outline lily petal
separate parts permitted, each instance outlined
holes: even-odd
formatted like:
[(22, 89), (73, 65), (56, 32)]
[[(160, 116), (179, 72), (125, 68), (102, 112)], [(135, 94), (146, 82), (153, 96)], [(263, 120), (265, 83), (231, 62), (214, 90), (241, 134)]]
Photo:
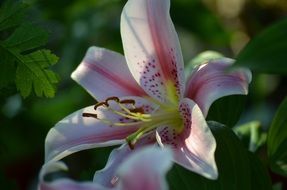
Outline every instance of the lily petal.
[[(104, 123), (98, 119), (91, 117), (83, 117), (83, 113), (93, 113), (97, 115), (97, 118), (106, 119), (113, 123), (120, 122), (127, 123), (132, 121), (122, 116), (117, 115), (108, 109), (104, 107), (98, 107), (96, 111), (94, 110), (94, 106), (90, 106), (73, 113), (57, 123), (55, 127), (50, 130), (46, 138), (45, 147), (45, 161), (57, 160), (61, 159), (66, 156), (79, 151), (87, 149), (105, 146), (110, 146), (124, 143), (126, 137), (137, 130), (138, 125), (126, 126), (113, 126), (113, 125)], [(128, 100), (132, 99), (135, 100), (135, 107), (143, 107), (146, 113), (152, 112), (154, 108), (153, 104), (142, 98), (138, 97), (124, 97), (119, 100)], [(117, 103), (109, 102), (110, 106), (114, 109), (122, 109), (116, 107)]]
[(206, 118), (209, 109), (212, 103), (216, 100), (224, 96), (239, 94), (244, 95), (248, 93), (248, 85), (251, 81), (252, 76), (250, 70), (246, 69), (238, 69), (231, 72), (225, 71), (230, 67), (234, 61), (230, 59), (225, 58), (223, 59), (215, 60), (203, 65), (199, 66), (195, 70), (191, 75), (187, 83), (187, 87), (186, 96), (187, 97), (195, 101), (199, 106)]
[(151, 134), (139, 140), (135, 145), (135, 149), (131, 150), (129, 146), (127, 144), (123, 144), (122, 146), (118, 148), (113, 150), (110, 155), (106, 165), (103, 169), (96, 172), (94, 176), (94, 182), (102, 185), (106, 187), (112, 187), (114, 182), (117, 177), (115, 175), (118, 168), (125, 160), (129, 155), (134, 153), (146, 146), (154, 144), (156, 141), (154, 137), (154, 133)]
[(183, 97), (185, 87), (184, 82), (183, 61), (179, 41), (169, 14), (170, 2), (169, 0), (129, 0), (125, 6), (121, 16), (121, 33), (125, 55), (126, 57), (128, 66), (133, 76), (143, 89), (152, 97), (160, 101), (164, 102), (168, 100), (177, 101)]
[(162, 146), (168, 145), (173, 148), (175, 162), (182, 166), (203, 176), (210, 179), (216, 179), (218, 176), (217, 166), (216, 165), (214, 155), (216, 147), (216, 142), (211, 132), (199, 107), (191, 100), (185, 97), (180, 103), (179, 110), (183, 118), (183, 127), (182, 131), (177, 134), (175, 130), (171, 130), (167, 127), (163, 127), (158, 133), (157, 139)]
[(172, 165), (172, 152), (168, 149), (162, 149), (154, 147), (149, 147), (138, 151), (131, 156), (120, 166), (118, 171), (119, 181), (119, 185), (120, 189), (129, 190), (167, 190), (168, 188), (165, 178), (165, 175)]
[(146, 94), (139, 86), (133, 78), (127, 66), (125, 59), (121, 54), (102, 48), (94, 47), (90, 47), (87, 52), (82, 62), (72, 74), (71, 77), (78, 83), (86, 89), (93, 97), (99, 101), (102, 101), (108, 97), (115, 96), (119, 97), (126, 96), (141, 96)]
[(67, 168), (65, 164), (61, 162), (51, 162), (44, 165), (41, 170), (39, 183), (38, 190), (108, 190), (108, 189), (98, 184), (87, 182), (78, 183), (67, 178), (60, 179), (52, 182), (45, 182), (44, 178), (47, 174), (58, 171), (63, 170), (67, 170)]
[(102, 185), (108, 187), (112, 187), (114, 186), (117, 179), (117, 178), (115, 175), (116, 172), (120, 164), (133, 152), (129, 147), (127, 144), (123, 144), (121, 147), (114, 149), (113, 150), (110, 155), (106, 164), (105, 168), (96, 172), (93, 180), (94, 182)]
[(168, 149), (162, 149), (155, 147), (150, 146), (146, 148), (138, 150), (132, 154), (126, 159), (120, 165), (115, 172), (114, 175), (118, 177), (111, 188), (102, 185), (98, 183), (87, 182), (83, 182), (79, 183), (71, 180), (67, 178), (59, 179), (51, 182), (47, 182), (43, 179), (47, 174), (61, 170), (67, 170), (67, 166), (62, 162), (50, 162), (45, 164), (41, 169), (38, 190), (147, 190), (164, 190), (168, 189), (167, 184), (165, 179), (165, 175), (172, 165), (172, 152)]

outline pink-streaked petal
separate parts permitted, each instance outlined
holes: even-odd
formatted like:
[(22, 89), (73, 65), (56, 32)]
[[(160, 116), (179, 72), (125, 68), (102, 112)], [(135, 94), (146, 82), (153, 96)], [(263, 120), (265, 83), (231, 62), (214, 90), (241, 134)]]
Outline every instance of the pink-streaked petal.
[(57, 123), (55, 127), (50, 130), (46, 138), (45, 146), (45, 150), (46, 162), (53, 160), (58, 160), (62, 158), (75, 152), (83, 150), (97, 147), (121, 144), (124, 142), (124, 138), (137, 129), (134, 127), (111, 127), (111, 126), (91, 117), (83, 117), (82, 114), (85, 113), (91, 113), (95, 112), (93, 108), (95, 106), (90, 106), (74, 113), (65, 118), (58, 123)]
[(51, 182), (45, 182), (44, 177), (48, 174), (62, 170), (67, 170), (66, 165), (62, 162), (50, 162), (45, 164), (42, 168), (40, 173), (39, 180), (38, 190), (163, 190), (168, 189), (167, 184), (165, 180), (165, 175), (172, 165), (172, 152), (168, 149), (161, 149), (158, 147), (150, 146), (133, 152), (133, 154), (129, 154), (125, 160), (121, 161), (120, 166), (116, 168), (114, 175), (118, 177), (114, 182), (114, 185), (111, 187), (103, 186), (99, 183), (93, 182), (78, 182), (71, 180), (67, 178), (58, 179)]
[(251, 74), (250, 70), (246, 69), (238, 69), (234, 71), (230, 72), (227, 71), (228, 67), (230, 67), (233, 62), (234, 61), (230, 59), (225, 58), (223, 59), (218, 59), (197, 67), (191, 75), (187, 83), (186, 92), (186, 97), (187, 97), (195, 101), (199, 106), (206, 118), (209, 109), (212, 103), (216, 100), (224, 96), (240, 94), (245, 95), (248, 93), (248, 86), (251, 81)]
[(185, 98), (180, 102), (179, 110), (183, 118), (184, 127), (181, 133), (176, 133), (176, 131), (166, 127), (161, 128), (158, 132), (158, 136), (157, 139), (162, 146), (169, 145), (173, 149), (175, 162), (186, 168), (203, 176), (210, 179), (216, 179), (218, 176), (217, 166), (216, 165), (214, 155), (216, 147), (216, 142), (211, 132), (199, 107), (190, 99)]
[[(73, 113), (57, 123), (55, 127), (50, 130), (46, 138), (45, 147), (45, 158), (46, 162), (53, 160), (57, 160), (61, 159), (66, 156), (79, 151), (87, 149), (105, 146), (110, 146), (124, 143), (126, 137), (137, 130), (139, 125), (129, 126), (114, 126), (106, 124), (99, 120), (95, 118), (91, 117), (83, 117), (82, 114), (85, 113), (92, 113), (97, 114), (97, 117), (101, 119), (106, 119), (114, 123), (117, 122), (121, 122), (128, 123), (132, 121), (122, 116), (117, 115), (113, 113), (108, 109), (104, 107), (98, 107), (96, 112), (93, 106), (88, 107)], [(138, 97), (124, 97), (119, 99), (121, 100), (132, 99), (136, 101), (135, 108), (142, 108), (146, 113), (150, 113), (155, 109), (153, 104), (142, 98)], [(114, 109), (120, 109), (115, 102), (109, 101), (110, 106)]]
[(61, 162), (51, 162), (49, 163), (44, 165), (41, 170), (39, 182), (38, 190), (108, 190), (108, 189), (98, 184), (97, 184), (90, 182), (84, 182), (78, 183), (67, 178), (59, 179), (52, 182), (46, 182), (44, 179), (45, 175), (49, 174), (50, 173), (62, 170), (67, 170), (67, 168), (65, 164)]
[(62, 179), (60, 180), (56, 180), (55, 182), (47, 183), (42, 183), (38, 188), (38, 190), (108, 190), (108, 188), (103, 187), (97, 184), (95, 184), (91, 182), (81, 182), (81, 183), (73, 181), (69, 179)]
[(119, 168), (118, 173), (119, 180), (119, 184), (120, 189), (127, 190), (167, 190), (168, 188), (165, 178), (167, 171), (171, 168), (172, 164), (172, 154), (170, 150), (166, 148), (161, 150), (159, 147), (149, 147), (140, 150), (130, 156)]
[(93, 181), (96, 183), (100, 184), (107, 187), (113, 187), (118, 181), (117, 182), (118, 179), (116, 175), (115, 177), (115, 172), (116, 172), (120, 164), (133, 152), (129, 147), (127, 144), (123, 144), (122, 146), (113, 150), (110, 155), (105, 167), (101, 170), (100, 170), (95, 173)]
[(86, 89), (93, 97), (99, 101), (106, 99), (108, 97), (115, 96), (119, 97), (126, 96), (144, 96), (145, 92), (141, 88), (136, 82), (132, 76), (127, 66), (125, 59), (121, 54), (107, 50), (103, 48), (94, 47), (90, 47), (87, 52), (82, 62), (72, 74), (71, 77), (78, 83)]
[(163, 102), (168, 101), (168, 99), (177, 99), (173, 97), (182, 98), (185, 89), (184, 80), (183, 61), (179, 41), (169, 14), (170, 2), (169, 0), (129, 0), (125, 6), (121, 16), (121, 35), (122, 37), (124, 50), (128, 65), (135, 79), (146, 92), (152, 97)]
[(131, 150), (129, 146), (127, 144), (123, 144), (122, 146), (118, 148), (113, 150), (110, 155), (106, 165), (103, 169), (96, 172), (94, 178), (94, 182), (102, 185), (106, 187), (112, 187), (118, 182), (118, 178), (116, 175), (116, 170), (117, 172), (119, 166), (123, 163), (130, 154), (134, 153), (139, 149), (140, 149), (149, 145), (153, 145), (156, 141), (154, 137), (154, 133), (152, 133), (139, 140), (135, 145), (135, 149)]

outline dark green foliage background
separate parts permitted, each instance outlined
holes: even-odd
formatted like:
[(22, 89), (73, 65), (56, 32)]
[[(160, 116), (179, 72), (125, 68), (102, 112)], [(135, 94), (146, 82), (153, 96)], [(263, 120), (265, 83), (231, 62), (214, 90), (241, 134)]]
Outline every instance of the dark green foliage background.
[[(1, 189), (15, 189), (26, 190), (35, 189), (39, 170), (44, 160), (44, 140), (48, 131), (57, 121), (76, 110), (95, 103), (96, 101), (70, 78), (71, 73), (81, 61), (88, 47), (94, 45), (122, 52), (119, 23), (121, 11), (126, 1), (121, 0), (25, 0), (29, 5), (28, 11), (19, 18), (47, 32), (48, 42), (39, 44), (39, 48), (49, 49), (60, 58), (58, 63), (53, 65), (56, 61), (55, 56), (50, 65), (44, 65), (59, 76), (51, 78), (59, 80), (54, 98), (40, 98), (39, 95), (53, 97), (55, 88), (54, 83), (50, 86), (50, 90), (47, 95), (41, 90), (37, 93), (21, 92), (25, 99), (19, 95), (19, 89), (15, 84), (15, 71), (12, 67), (0, 65), (8, 69), (6, 73), (0, 76), (0, 81), (10, 79), (6, 84), (0, 87), (0, 179)], [(286, 95), (287, 89), (287, 80), (286, 75), (267, 75), (266, 73), (284, 73), (279, 67), (268, 72), (256, 65), (254, 66), (253, 81), (250, 87), (250, 93), (248, 97), (234, 96), (223, 98), (214, 103), (207, 120), (214, 120), (226, 125), (228, 127), (216, 126), (212, 127), (219, 144), (231, 150), (229, 158), (217, 153), (220, 170), (227, 172), (223, 175), (230, 175), (228, 167), (225, 163), (238, 156), (242, 158), (239, 163), (229, 162), (234, 165), (233, 171), (234, 175), (233, 181), (242, 181), (236, 187), (229, 181), (207, 182), (202, 178), (175, 165), (173, 170), (168, 174), (168, 178), (180, 175), (191, 176), (193, 189), (262, 189), (270, 189), (270, 185), (266, 170), (268, 165), (267, 150), (267, 146), (261, 146), (256, 149), (256, 153), (259, 157), (247, 151), (248, 145), (243, 150), (243, 145), (231, 130), (233, 126), (256, 120), (260, 123), (262, 133), (266, 132), (271, 125), (274, 114)], [(229, 0), (206, 1), (202, 0), (171, 0), (171, 16), (179, 35), (186, 65), (199, 53), (206, 50), (214, 50), (232, 58), (236, 57), (249, 39), (254, 37), (264, 29), (287, 16), (287, 4), (283, 1), (250, 0), (243, 5), (235, 5), (242, 10), (235, 14), (236, 10), (233, 6), (233, 13), (228, 12)], [(94, 170), (104, 167), (110, 148), (101, 149), (85, 151), (71, 156), (65, 159), (70, 168), (69, 176), (75, 179), (84, 180), (92, 179)], [(281, 183), (282, 189), (287, 188), (286, 178), (277, 174), (276, 166), (272, 165), (273, 171), (267, 171), (271, 178), (273, 184)], [(238, 56), (239, 60), (236, 64), (242, 65), (246, 63), (244, 59), (251, 60), (254, 48), (250, 48)], [(0, 41), (5, 40), (13, 31), (14, 23), (12, 28), (0, 34)], [(277, 150), (268, 150), (273, 160), (277, 157), (284, 158), (286, 164), (286, 155), (273, 154)], [(171, 184), (171, 189), (184, 189), (183, 182), (177, 181), (178, 184)], [(274, 59), (282, 68), (282, 58)], [(269, 52), (264, 59), (272, 58), (272, 54)], [(6, 56), (1, 56), (1, 65)], [(225, 6), (221, 7), (216, 4), (220, 2)], [(227, 137), (224, 139), (218, 138), (222, 135)], [(287, 44), (282, 42), (279, 48)], [(262, 174), (258, 180), (257, 176), (258, 173)], [(239, 156), (235, 149), (242, 153)], [(0, 30), (4, 29), (0, 24)], [(179, 170), (182, 174), (176, 174)], [(22, 82), (20, 77), (18, 83)], [(250, 165), (251, 160), (254, 164)]]

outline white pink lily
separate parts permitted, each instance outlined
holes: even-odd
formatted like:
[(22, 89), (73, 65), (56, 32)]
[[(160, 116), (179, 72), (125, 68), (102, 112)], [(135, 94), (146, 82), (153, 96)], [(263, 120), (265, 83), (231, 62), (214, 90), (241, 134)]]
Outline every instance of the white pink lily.
[(67, 166), (62, 162), (57, 161), (48, 163), (42, 168), (40, 176), (39, 190), (164, 190), (168, 189), (168, 187), (165, 179), (165, 175), (172, 165), (172, 152), (168, 149), (161, 149), (154, 147), (150, 147), (145, 148), (141, 149), (130, 156), (121, 164), (115, 173), (115, 176), (112, 181), (113, 187), (106, 187), (100, 184), (93, 182), (77, 182), (67, 178), (62, 178), (49, 182), (45, 181), (44, 178), (46, 175), (61, 170), (67, 170)]
[(99, 103), (94, 106), (89, 106), (70, 115), (59, 122), (49, 132), (46, 139), (46, 163), (59, 160), (72, 153), (86, 149), (121, 144), (122, 146), (112, 152), (105, 168), (95, 174), (95, 181), (106, 186), (110, 186), (115, 172), (120, 164), (133, 150), (155, 143), (163, 147), (172, 147), (174, 161), (185, 168), (211, 179), (216, 179), (218, 175), (214, 154), (216, 147), (216, 142), (205, 120), (211, 104), (217, 99), (228, 95), (248, 93), (248, 85), (251, 80), (251, 74), (249, 70), (245, 69), (236, 70), (231, 72), (226, 71), (234, 61), (226, 58), (211, 61), (203, 64), (194, 69), (194, 70), (185, 82), (183, 58), (178, 38), (169, 14), (170, 0), (128, 0), (121, 15), (121, 33), (125, 56), (102, 48), (91, 47), (81, 63), (73, 73), (72, 78), (85, 88)]

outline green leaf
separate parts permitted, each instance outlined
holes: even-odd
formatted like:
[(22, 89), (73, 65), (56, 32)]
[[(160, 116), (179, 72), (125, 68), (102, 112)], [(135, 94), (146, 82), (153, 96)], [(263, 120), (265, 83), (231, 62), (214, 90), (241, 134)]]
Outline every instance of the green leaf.
[(211, 120), (216, 121), (230, 127), (233, 127), (238, 121), (245, 106), (246, 98), (246, 96), (242, 95), (233, 95), (229, 96), (223, 97), (215, 101), (210, 108), (208, 112), (207, 120)]
[(20, 57), (19, 62), (16, 73), (16, 85), (20, 92), (23, 97), (27, 97), (31, 92), (33, 86), (35, 90), (36, 96), (43, 96), (43, 93), (47, 97), (53, 97), (55, 94), (55, 89), (54, 84), (58, 82), (58, 78), (56, 74), (49, 70), (47, 70), (48, 67), (54, 64), (58, 61), (58, 58), (54, 55), (48, 50), (40, 50)]
[(233, 128), (234, 131), (241, 140), (247, 144), (248, 149), (252, 152), (254, 152), (261, 146), (265, 143), (266, 143), (267, 134), (262, 131), (261, 125), (259, 121), (253, 121)]
[(248, 154), (249, 158), (251, 174), (252, 177), (251, 182), (251, 189), (270, 190), (272, 189), (272, 184), (271, 179), (268, 173), (267, 169), (263, 164), (259, 158), (254, 154), (249, 152)]
[(8, 0), (4, 2), (0, 9), (0, 31), (1, 31), (17, 26), (22, 23), (24, 16), (26, 10), (28, 6), (26, 4), (22, 3), (16, 3), (16, 2), (12, 0)]
[(286, 115), (287, 111), (287, 97), (286, 97), (279, 107), (279, 108), (272, 122), (270, 129), (269, 129), (267, 141), (268, 155), (269, 156), (271, 169), (275, 172), (285, 176), (287, 176), (287, 148), (286, 150), (287, 144), (287, 119)]
[(6, 97), (9, 97), (15, 94), (16, 92), (17, 94), (17, 90), (15, 86), (16, 85), (6, 85), (5, 87), (1, 88), (0, 89), (0, 100), (1, 104), (3, 100), (4, 101)]
[(282, 183), (277, 183), (273, 185), (273, 190), (283, 190), (283, 186)]
[(47, 43), (48, 33), (44, 30), (27, 22), (23, 21), (25, 11), (27, 7), (26, 5), (20, 2), (11, 1), (9, 0), (4, 3), (0, 9), (0, 31), (17, 26), (17, 28), (12, 30), (8, 30), (8, 37), (0, 42), (0, 54), (1, 58), (0, 63), (1, 68), (0, 73), (0, 89), (6, 89), (11, 83), (15, 85), (23, 97), (29, 96), (33, 89), (37, 96), (53, 97), (55, 94), (55, 85), (58, 81), (58, 76), (52, 71), (48, 69), (58, 61), (58, 58), (48, 50), (39, 49)]
[[(178, 165), (174, 165), (171, 171), (169, 172), (167, 177), (170, 185), (170, 189), (174, 190), (187, 189), (214, 190), (243, 190), (241, 189), (248, 190), (254, 189), (254, 184), (261, 184), (258, 189), (267, 190), (271, 189), (271, 186), (269, 177), (261, 163), (258, 162), (258, 159), (254, 159), (253, 154), (251, 157), (249, 152), (248, 152), (231, 129), (220, 124), (213, 122), (209, 122), (209, 125), (216, 139), (217, 147), (215, 155), (217, 166), (218, 166), (219, 176), (218, 180), (209, 180), (205, 178), (187, 170)], [(264, 179), (267, 178), (266, 184), (261, 186), (264, 182), (257, 181)], [(259, 170), (262, 173), (256, 173), (257, 176), (252, 175)]]
[(286, 36), (287, 26), (287, 19), (285, 19), (280, 22), (268, 28), (252, 40), (247, 45), (239, 54), (236, 59), (234, 66), (243, 66), (248, 67), (253, 70), (257, 72), (269, 73), (280, 74), (287, 74), (287, 66), (286, 62), (287, 56), (286, 49), (287, 51), (287, 40)]
[(47, 42), (48, 37), (48, 33), (43, 29), (32, 25), (33, 24), (25, 23), (15, 30), (15, 32), (7, 39), (3, 42), (3, 46), (8, 49), (22, 52), (36, 48), (37, 48), (46, 44)]
[(1, 66), (0, 75), (0, 89), (1, 89), (8, 86), (6, 85), (12, 84), (14, 82), (16, 69), (16, 64), (15, 66), (14, 61), (9, 54), (2, 53), (2, 51), (0, 51), (0, 58), (1, 56), (0, 63), (0, 68)]

